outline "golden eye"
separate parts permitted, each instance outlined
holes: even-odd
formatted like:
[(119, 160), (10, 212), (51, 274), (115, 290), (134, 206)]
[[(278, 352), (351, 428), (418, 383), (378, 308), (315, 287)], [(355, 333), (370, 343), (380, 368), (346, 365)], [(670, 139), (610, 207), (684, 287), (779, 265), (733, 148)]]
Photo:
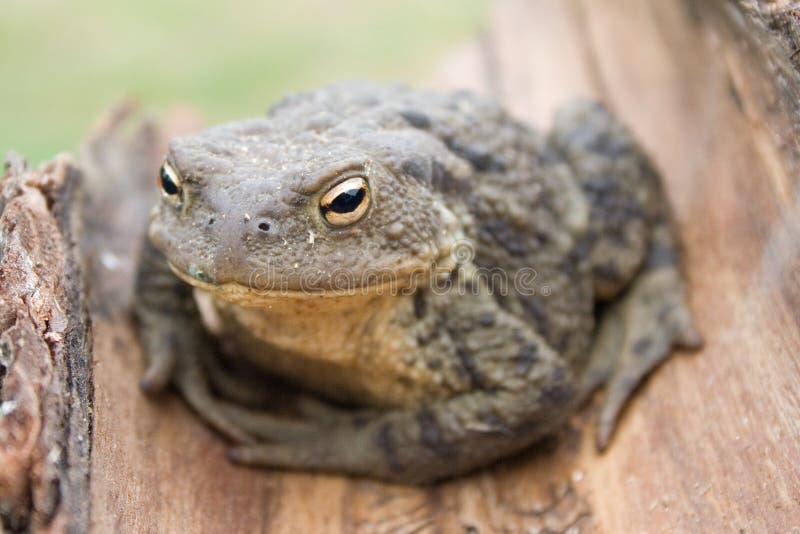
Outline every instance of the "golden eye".
[(370, 202), (370, 195), (368, 185), (365, 179), (361, 177), (352, 177), (332, 187), (320, 200), (320, 209), (323, 216), (328, 223), (334, 226), (346, 226), (355, 222), (362, 218), (368, 209)]
[(168, 162), (164, 162), (160, 169), (159, 174), (160, 184), (162, 192), (162, 196), (171, 202), (178, 204), (182, 199), (182, 190), (181, 181), (176, 171)]

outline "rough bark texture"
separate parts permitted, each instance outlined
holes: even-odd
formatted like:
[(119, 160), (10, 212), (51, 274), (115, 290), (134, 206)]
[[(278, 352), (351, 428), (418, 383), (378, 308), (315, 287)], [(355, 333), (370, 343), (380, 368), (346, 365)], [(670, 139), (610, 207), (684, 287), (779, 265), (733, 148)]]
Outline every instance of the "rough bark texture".
[(91, 450), (91, 404), (93, 400), (90, 345), (79, 254), (76, 244), (81, 229), (80, 174), (68, 158), (60, 158), (35, 170), (28, 169), (22, 160), (12, 154), (7, 161), (0, 199), (0, 333), (0, 506), (3, 528), (10, 531), (27, 529), (84, 531), (88, 526), (89, 458)]
[[(800, 202), (797, 195), (800, 154), (800, 73), (798, 3), (778, 0), (500, 0), (492, 6), (486, 34), (450, 57), (429, 83), (443, 88), (468, 87), (499, 98), (515, 113), (545, 128), (556, 106), (573, 95), (602, 98), (633, 128), (663, 170), (687, 250), (692, 303), (708, 346), (698, 355), (670, 360), (642, 389), (627, 411), (607, 454), (594, 452), (590, 408), (557, 437), (524, 454), (466, 478), (428, 488), (409, 488), (341, 477), (238, 469), (224, 460), (224, 442), (200, 423), (173, 394), (149, 401), (136, 388), (143, 361), (130, 314), (133, 267), (148, 209), (155, 196), (153, 181), (167, 135), (148, 125), (132, 127), (131, 106), (122, 106), (100, 121), (80, 159), (90, 197), (83, 257), (87, 258), (94, 361), (92, 378), (78, 264), (78, 171), (62, 159), (34, 173), (13, 162), (2, 185), (1, 325), (0, 511), (5, 526), (84, 530), (88, 522), (96, 532), (268, 531), (273, 532), (670, 532), (800, 532), (800, 332), (796, 310), (800, 307)], [(196, 126), (186, 115), (166, 122), (169, 134)], [(91, 440), (91, 489), (86, 484)]]
[(794, 0), (740, 0), (743, 9), (748, 16), (752, 18), (754, 22), (771, 33), (782, 49), (781, 54), (789, 58), (796, 70), (800, 71), (800, 3)]

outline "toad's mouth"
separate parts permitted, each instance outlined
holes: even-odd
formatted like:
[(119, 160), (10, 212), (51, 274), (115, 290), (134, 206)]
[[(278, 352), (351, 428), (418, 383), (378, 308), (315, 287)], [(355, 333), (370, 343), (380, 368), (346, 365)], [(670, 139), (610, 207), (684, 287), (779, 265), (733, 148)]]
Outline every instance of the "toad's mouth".
[(409, 295), (438, 277), (448, 276), (454, 267), (448, 255), (427, 264), (417, 262), (396, 266), (392, 270), (374, 271), (351, 277), (339, 273), (338, 277), (331, 277), (282, 279), (264, 272), (255, 272), (246, 284), (239, 281), (216, 281), (202, 271), (190, 268), (188, 272), (169, 261), (170, 268), (178, 278), (190, 285), (232, 303), (245, 306), (260, 306), (272, 304), (277, 300), (336, 298), (375, 295)]

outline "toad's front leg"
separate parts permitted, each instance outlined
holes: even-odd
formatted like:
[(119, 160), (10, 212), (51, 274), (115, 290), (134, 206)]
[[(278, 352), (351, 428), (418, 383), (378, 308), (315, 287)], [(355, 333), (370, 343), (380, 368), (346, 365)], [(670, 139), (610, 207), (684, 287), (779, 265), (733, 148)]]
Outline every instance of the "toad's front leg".
[(142, 390), (151, 395), (161, 392), (170, 382), (176, 387), (190, 406), (214, 428), (236, 442), (249, 443), (255, 441), (246, 431), (235, 424), (227, 414), (225, 404), (214, 397), (202, 362), (216, 357), (214, 344), (204, 329), (192, 293), (192, 288), (179, 280), (170, 270), (165, 258), (148, 240), (144, 245), (136, 280), (136, 314), (139, 324), (139, 334), (148, 363), (140, 382)]
[(163, 255), (147, 241), (142, 252), (136, 283), (137, 294), (136, 309), (141, 341), (148, 363), (140, 382), (142, 389), (149, 395), (156, 395), (172, 383), (190, 406), (210, 426), (237, 443), (252, 443), (265, 434), (298, 438), (312, 435), (322, 429), (351, 417), (351, 413), (300, 394), (293, 396), (295, 411), (305, 419), (301, 421), (279, 417), (265, 412), (247, 410), (240, 405), (268, 403), (271, 392), (256, 387), (224, 369), (219, 362), (215, 344), (203, 326), (191, 287), (179, 280), (171, 271)]

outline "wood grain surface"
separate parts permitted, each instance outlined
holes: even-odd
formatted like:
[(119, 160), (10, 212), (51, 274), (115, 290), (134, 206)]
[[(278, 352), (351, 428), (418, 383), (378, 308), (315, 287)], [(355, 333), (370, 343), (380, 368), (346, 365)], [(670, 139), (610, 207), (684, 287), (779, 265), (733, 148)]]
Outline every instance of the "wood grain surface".
[[(663, 171), (685, 243), (692, 305), (707, 346), (698, 354), (677, 356), (658, 369), (629, 406), (608, 452), (597, 454), (593, 446), (594, 405), (578, 415), (560, 435), (511, 460), (461, 479), (427, 488), (413, 488), (340, 477), (238, 468), (224, 460), (224, 442), (200, 423), (173, 393), (153, 402), (136, 387), (143, 360), (130, 317), (133, 263), (153, 193), (153, 179), (166, 135), (148, 125), (132, 129), (124, 106), (102, 120), (81, 157), (93, 198), (88, 229), (90, 305), (94, 347), (94, 416), (91, 467), (91, 524), (94, 532), (612, 532), (800, 532), (800, 274), (800, 201), (797, 196), (799, 146), (798, 77), (786, 48), (770, 38), (768, 19), (755, 20), (740, 5), (723, 0), (498, 0), (491, 7), (484, 35), (454, 52), (428, 80), (429, 85), (448, 88), (468, 87), (501, 99), (511, 111), (545, 129), (556, 106), (574, 95), (603, 99), (635, 132)], [(166, 133), (198, 127), (190, 115), (180, 114), (167, 121)]]

